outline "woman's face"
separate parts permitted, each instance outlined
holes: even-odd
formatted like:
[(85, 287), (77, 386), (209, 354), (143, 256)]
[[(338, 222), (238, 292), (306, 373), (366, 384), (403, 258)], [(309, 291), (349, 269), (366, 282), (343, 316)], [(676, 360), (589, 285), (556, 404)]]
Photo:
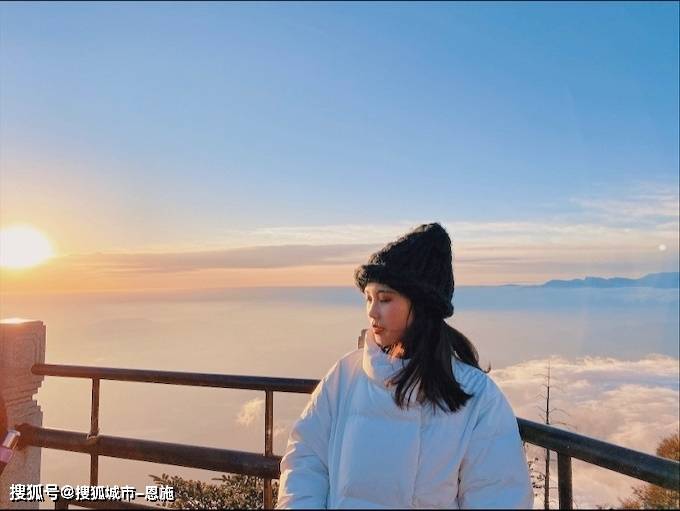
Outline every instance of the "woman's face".
[(366, 285), (364, 293), (369, 324), (373, 331), (376, 341), (383, 346), (388, 346), (400, 341), (406, 329), (414, 319), (410, 311), (411, 302), (408, 298), (386, 285), (372, 282)]

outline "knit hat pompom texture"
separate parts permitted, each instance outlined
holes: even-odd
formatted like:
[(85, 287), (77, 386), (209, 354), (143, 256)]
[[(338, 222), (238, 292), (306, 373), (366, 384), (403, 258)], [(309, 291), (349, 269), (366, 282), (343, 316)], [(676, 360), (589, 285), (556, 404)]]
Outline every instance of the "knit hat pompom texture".
[(355, 283), (363, 293), (368, 282), (377, 282), (385, 284), (415, 301), (424, 302), (445, 319), (453, 314), (452, 300), (454, 288), (451, 241), (447, 232), (438, 222), (421, 225), (370, 256), (368, 263), (357, 268), (354, 273)]

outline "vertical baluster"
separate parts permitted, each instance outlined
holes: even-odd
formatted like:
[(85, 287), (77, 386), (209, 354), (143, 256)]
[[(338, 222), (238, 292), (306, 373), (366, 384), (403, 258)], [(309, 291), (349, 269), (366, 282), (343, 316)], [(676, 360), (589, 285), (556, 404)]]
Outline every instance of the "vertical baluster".
[(572, 486), (572, 476), (571, 457), (558, 452), (557, 456), (558, 474), (559, 509), (573, 509)]
[[(96, 447), (96, 440), (99, 433), (99, 412), (100, 390), (100, 379), (96, 378), (92, 378), (92, 385), (91, 410), (91, 421), (90, 430), (88, 436), (88, 440), (90, 440), (93, 447)], [(94, 450), (90, 454), (90, 485), (95, 486), (98, 484), (98, 455)]]
[(68, 510), (69, 502), (68, 500), (58, 496), (56, 502), (55, 500), (54, 509), (57, 510)]
[(550, 463), (551, 453), (549, 449), (546, 449), (545, 466), (544, 496), (544, 510), (550, 510)]
[[(265, 456), (273, 456), (273, 390), (266, 390), (265, 393), (266, 398), (265, 401)], [(264, 509), (273, 509), (272, 483), (270, 478), (264, 478)]]

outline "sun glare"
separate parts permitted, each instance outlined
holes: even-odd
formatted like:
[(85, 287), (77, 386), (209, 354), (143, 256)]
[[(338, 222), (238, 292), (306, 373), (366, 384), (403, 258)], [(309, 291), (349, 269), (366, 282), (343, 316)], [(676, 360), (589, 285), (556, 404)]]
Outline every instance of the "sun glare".
[(0, 267), (16, 269), (32, 267), (42, 263), (53, 256), (53, 250), (48, 239), (40, 231), (28, 226), (12, 226), (0, 231)]

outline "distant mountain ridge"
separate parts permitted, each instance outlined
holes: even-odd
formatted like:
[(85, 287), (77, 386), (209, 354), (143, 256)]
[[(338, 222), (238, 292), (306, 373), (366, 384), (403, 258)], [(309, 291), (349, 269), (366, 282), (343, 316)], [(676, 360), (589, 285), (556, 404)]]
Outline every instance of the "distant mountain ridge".
[(554, 288), (613, 288), (636, 287), (668, 288), (680, 288), (680, 272), (664, 272), (662, 273), (651, 273), (637, 279), (618, 277), (609, 278), (593, 277), (589, 276), (584, 279), (560, 280), (551, 280), (543, 284), (535, 287)]

